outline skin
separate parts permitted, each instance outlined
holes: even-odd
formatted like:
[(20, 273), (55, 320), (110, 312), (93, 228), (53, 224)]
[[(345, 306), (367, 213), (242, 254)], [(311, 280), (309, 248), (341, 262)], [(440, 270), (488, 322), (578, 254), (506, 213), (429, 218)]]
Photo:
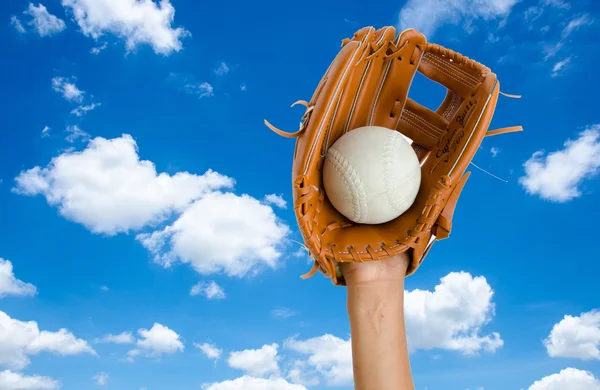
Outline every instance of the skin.
[(351, 330), (354, 379), (355, 390), (414, 390), (414, 386), (410, 366), (404, 318), (404, 279), (409, 262), (405, 253), (385, 260), (359, 263), (346, 263), (339, 265), (347, 284), (347, 306)]

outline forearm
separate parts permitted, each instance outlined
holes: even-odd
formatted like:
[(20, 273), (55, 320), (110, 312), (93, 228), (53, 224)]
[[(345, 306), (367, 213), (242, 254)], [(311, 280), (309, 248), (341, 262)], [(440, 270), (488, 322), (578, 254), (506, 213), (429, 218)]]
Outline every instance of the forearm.
[(348, 310), (351, 329), (355, 386), (355, 390), (414, 390), (413, 386), (406, 339), (403, 308), (404, 300), (404, 281), (392, 280), (373, 283), (353, 284), (348, 284)]

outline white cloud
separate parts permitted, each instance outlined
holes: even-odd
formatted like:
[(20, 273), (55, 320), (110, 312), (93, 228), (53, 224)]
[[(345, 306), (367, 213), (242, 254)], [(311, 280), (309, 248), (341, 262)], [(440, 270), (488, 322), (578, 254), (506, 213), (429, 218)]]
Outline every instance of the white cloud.
[(30, 3), (27, 10), (23, 13), (30, 16), (31, 21), (27, 23), (32, 26), (41, 37), (50, 36), (63, 31), (66, 27), (65, 22), (57, 17), (49, 13), (46, 7), (40, 3), (36, 6), (32, 3)]
[(552, 77), (557, 77), (566, 66), (570, 63), (572, 57), (568, 57), (558, 62), (553, 66), (552, 73)]
[(107, 34), (112, 34), (124, 40), (128, 51), (134, 50), (137, 46), (149, 44), (157, 54), (168, 55), (174, 52), (179, 52), (182, 48), (182, 39), (191, 34), (182, 27), (173, 28), (175, 9), (169, 0), (161, 0), (159, 4), (151, 0), (62, 0), (62, 5), (66, 8), (70, 9), (83, 34), (97, 40)]
[(492, 153), (492, 157), (496, 157), (500, 151), (497, 147), (493, 147), (490, 150), (491, 155)]
[(525, 175), (518, 180), (529, 194), (539, 196), (543, 199), (556, 202), (567, 202), (582, 195), (580, 187), (585, 180), (590, 178), (597, 174), (600, 167), (600, 125), (593, 125), (580, 133), (578, 139), (565, 141), (563, 150), (558, 150), (546, 155), (544, 151), (536, 151), (531, 158), (524, 163)]
[(271, 311), (271, 316), (277, 318), (288, 318), (296, 315), (296, 312), (291, 309), (287, 308), (276, 308)]
[(108, 382), (109, 375), (108, 374), (103, 372), (99, 372), (92, 378), (96, 383), (97, 385), (101, 386), (105, 386)]
[(571, 20), (564, 28), (561, 33), (560, 39), (552, 45), (545, 47), (545, 52), (546, 54), (544, 58), (546, 60), (553, 57), (559, 53), (564, 46), (567, 39), (571, 34), (579, 29), (584, 26), (592, 24), (594, 21), (588, 14), (584, 14), (576, 17)]
[(69, 134), (65, 138), (69, 143), (73, 143), (77, 140), (80, 139), (84, 142), (89, 140), (90, 136), (87, 132), (83, 131), (78, 125), (68, 125), (65, 131)]
[(222, 287), (213, 281), (209, 282), (200, 282), (193, 286), (190, 292), (190, 295), (195, 296), (202, 295), (209, 299), (225, 299), (226, 295)]
[(573, 32), (577, 30), (583, 26), (589, 25), (593, 23), (593, 19), (587, 14), (582, 15), (578, 16), (571, 20), (564, 29), (562, 33), (563, 38), (567, 37)]
[(591, 372), (579, 370), (574, 368), (566, 368), (557, 373), (545, 377), (533, 383), (527, 390), (600, 390), (600, 381)]
[(33, 321), (25, 322), (13, 319), (4, 312), (0, 311), (0, 365), (6, 366), (7, 368), (19, 370), (24, 368), (30, 364), (29, 356), (36, 355), (43, 352), (51, 353), (62, 356), (83, 354), (86, 353), (96, 356), (96, 352), (90, 347), (86, 341), (76, 338), (71, 332), (64, 328), (60, 329), (56, 332), (44, 331), (39, 330), (37, 322)]
[(45, 126), (42, 131), (42, 138), (46, 138), (49, 137), (50, 133), (50, 127), (46, 126)]
[(600, 360), (600, 311), (595, 310), (583, 313), (579, 316), (565, 315), (561, 321), (554, 325), (549, 335), (543, 342), (550, 357), (555, 357), (576, 358), (584, 360)]
[(188, 74), (184, 74), (171, 72), (167, 77), (167, 81), (171, 83), (178, 89), (188, 94), (196, 96), (200, 99), (212, 96), (214, 95), (214, 90), (213, 86), (209, 83), (205, 81), (201, 82), (197, 81), (196, 77), (192, 75)]
[(225, 62), (221, 62), (217, 68), (213, 71), (218, 75), (221, 76), (225, 75), (229, 72), (230, 68), (228, 66)]
[(252, 271), (257, 272), (260, 266), (275, 268), (281, 255), (278, 247), (289, 232), (289, 227), (279, 220), (270, 207), (247, 195), (238, 196), (232, 193), (214, 192), (194, 202), (173, 224), (153, 233), (138, 235), (138, 239), (155, 256), (155, 261), (167, 268), (177, 261), (190, 264), (199, 274), (208, 274), (223, 272), (230, 276), (242, 277)]
[(70, 101), (81, 102), (85, 93), (85, 92), (78, 89), (74, 82), (74, 78), (69, 79), (62, 77), (54, 77), (52, 80), (52, 86), (53, 90), (57, 92), (62, 94), (65, 99)]
[(103, 291), (109, 291), (109, 288), (107, 286), (103, 285), (99, 287), (101, 288), (100, 289)]
[(216, 345), (208, 343), (204, 343), (200, 344), (198, 343), (194, 343), (194, 346), (199, 349), (205, 354), (207, 358), (215, 360), (221, 359), (220, 358), (223, 352), (223, 350), (218, 348)]
[(281, 195), (271, 194), (265, 195), (264, 202), (268, 204), (272, 204), (278, 207), (283, 209), (287, 208), (287, 203), (283, 198)]
[(90, 51), (91, 54), (98, 55), (99, 53), (107, 48), (107, 42), (103, 42), (100, 46), (93, 47)]
[(52, 378), (37, 375), (29, 376), (9, 370), (0, 371), (0, 389), (5, 390), (52, 390), (60, 388), (60, 383)]
[(435, 348), (458, 351), (464, 354), (476, 354), (483, 350), (493, 352), (498, 348), (502, 347), (503, 342), (498, 333), (484, 336), (480, 334), (481, 328), (489, 322), (494, 314), (494, 305), (492, 301), (493, 291), (483, 276), (475, 277), (465, 272), (454, 272), (444, 276), (433, 291), (415, 289), (405, 292), (405, 318), (407, 331), (408, 343), (411, 350), (423, 349), (427, 350)]
[(249, 376), (244, 376), (236, 379), (224, 381), (223, 382), (206, 384), (202, 386), (202, 390), (307, 390), (307, 388), (301, 385), (289, 383), (285, 379), (273, 377), (268, 379), (262, 378), (257, 378)]
[(12, 26), (20, 33), (25, 33), (26, 31), (20, 20), (16, 16), (12, 15), (10, 19), (11, 23)]
[(400, 29), (415, 28), (424, 34), (426, 37), (431, 38), (438, 27), (446, 23), (462, 24), (469, 25), (473, 20), (480, 19), (488, 20), (499, 19), (507, 16), (510, 12), (512, 8), (519, 0), (479, 0), (475, 1), (463, 0), (454, 0), (450, 2), (443, 0), (408, 0), (400, 12), (399, 19)]
[(110, 235), (140, 229), (146, 226), (162, 222), (174, 213), (183, 210), (192, 201), (215, 189), (233, 186), (233, 180), (210, 170), (202, 175), (196, 175), (185, 172), (179, 172), (174, 175), (157, 172), (153, 163), (146, 160), (140, 160), (136, 143), (130, 135), (125, 134), (118, 138), (108, 139), (98, 137), (91, 140), (85, 150), (66, 152), (56, 157), (44, 168), (38, 166), (20, 173), (16, 179), (16, 186), (13, 191), (25, 195), (43, 195), (51, 206), (56, 206), (64, 217), (85, 226), (94, 233), (104, 233)]
[(279, 367), (278, 344), (272, 344), (270, 345), (265, 345), (259, 349), (251, 349), (231, 352), (227, 361), (227, 362), (230, 367), (242, 370), (247, 374), (256, 377), (264, 377), (270, 374), (279, 375)]
[(126, 344), (134, 344), (135, 340), (131, 332), (125, 332), (116, 335), (110, 334), (106, 335), (99, 339), (93, 340), (97, 343), (103, 343)]
[(24, 282), (16, 278), (13, 272), (13, 264), (8, 260), (0, 258), (0, 298), (8, 296), (34, 296), (38, 289), (32, 284)]
[(172, 354), (184, 351), (184, 346), (181, 340), (181, 336), (174, 331), (163, 325), (158, 323), (154, 323), (152, 329), (139, 329), (137, 334), (141, 337), (137, 341), (136, 348), (128, 352), (128, 356), (132, 358), (143, 354), (147, 357), (159, 357), (164, 354)]
[(209, 97), (214, 95), (213, 88), (211, 84), (207, 82), (201, 82), (199, 83), (188, 83), (183, 86), (184, 90), (190, 94), (197, 95), (199, 99)]
[(323, 377), (329, 386), (340, 386), (352, 384), (353, 378), (351, 340), (345, 340), (329, 334), (325, 335), (302, 341), (291, 338), (284, 343), (284, 347), (286, 348), (308, 356), (304, 361), (298, 359), (294, 364), (293, 368), (288, 374), (288, 378), (301, 383), (316, 385), (318, 381), (315, 376), (316, 372)]
[(89, 111), (93, 111), (96, 107), (100, 107), (102, 103), (91, 103), (91, 104), (83, 106), (79, 106), (71, 111), (71, 114), (73, 114), (79, 117), (83, 116), (84, 115)]

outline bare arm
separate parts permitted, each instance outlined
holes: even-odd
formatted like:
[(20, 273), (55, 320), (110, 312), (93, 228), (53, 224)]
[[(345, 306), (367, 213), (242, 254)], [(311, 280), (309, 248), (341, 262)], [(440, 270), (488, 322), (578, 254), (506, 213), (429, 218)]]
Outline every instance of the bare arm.
[(405, 253), (386, 260), (370, 262), (342, 264), (342, 270), (347, 286), (347, 306), (351, 329), (355, 390), (414, 390), (409, 360), (404, 319), (404, 281), (408, 260)]

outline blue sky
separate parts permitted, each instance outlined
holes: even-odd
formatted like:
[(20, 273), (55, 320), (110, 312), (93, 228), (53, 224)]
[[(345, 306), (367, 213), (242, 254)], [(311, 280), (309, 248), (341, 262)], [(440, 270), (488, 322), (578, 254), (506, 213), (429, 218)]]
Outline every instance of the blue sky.
[[(312, 266), (294, 241), (300, 238), (290, 204), (293, 142), (273, 134), (262, 124), (265, 118), (283, 129), (297, 129), (302, 111), (288, 106), (297, 99), (308, 99), (344, 39), (366, 25), (419, 28), (432, 40), (488, 65), (498, 75), (503, 92), (524, 95), (520, 100), (501, 98), (491, 127), (523, 125), (525, 132), (486, 139), (473, 163), (508, 182), (499, 181), (475, 168), (457, 208), (451, 238), (437, 244), (417, 273), (406, 280), (406, 314), (416, 390), (600, 389), (600, 318), (598, 292), (599, 261), (596, 249), (600, 158), (600, 127), (595, 92), (600, 80), (596, 67), (599, 56), (598, 2), (553, 0), (416, 1), (344, 2), (224, 2), (104, 0), (46, 0), (40, 2), (11, 1), (0, 4), (2, 62), (0, 103), (0, 389), (105, 389), (312, 390), (353, 388), (345, 291), (320, 275), (305, 281), (298, 278)], [(418, 79), (410, 96), (434, 109), (444, 95), (443, 88)]]

